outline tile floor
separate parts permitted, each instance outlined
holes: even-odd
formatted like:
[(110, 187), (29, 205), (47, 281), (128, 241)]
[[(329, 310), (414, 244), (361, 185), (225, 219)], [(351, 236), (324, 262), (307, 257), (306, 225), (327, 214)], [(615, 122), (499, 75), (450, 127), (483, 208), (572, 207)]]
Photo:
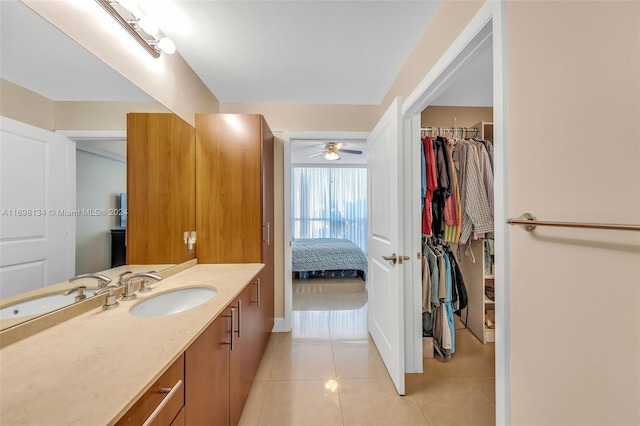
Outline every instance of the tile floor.
[(358, 279), (315, 279), (293, 282), (293, 328), (291, 333), (274, 333), (265, 352), (240, 422), (241, 425), (305, 426), (310, 425), (330, 426), (335, 425), (351, 426), (378, 425), (389, 426), (412, 425), (495, 425), (494, 344), (483, 345), (467, 330), (456, 331), (456, 352), (451, 359), (434, 358), (424, 360), (424, 373), (406, 375), (406, 396), (398, 396), (375, 346), (367, 333), (367, 296), (363, 281)]

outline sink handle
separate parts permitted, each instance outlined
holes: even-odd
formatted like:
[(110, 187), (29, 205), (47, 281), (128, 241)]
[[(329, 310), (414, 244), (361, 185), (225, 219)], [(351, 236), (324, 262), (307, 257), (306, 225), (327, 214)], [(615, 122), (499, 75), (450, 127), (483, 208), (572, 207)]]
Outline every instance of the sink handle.
[(102, 307), (103, 310), (107, 310), (112, 309), (118, 306), (120, 304), (116, 300), (115, 289), (118, 288), (114, 285), (109, 285), (102, 288), (95, 292), (94, 296), (100, 295), (106, 293), (108, 293), (106, 298), (105, 303)]

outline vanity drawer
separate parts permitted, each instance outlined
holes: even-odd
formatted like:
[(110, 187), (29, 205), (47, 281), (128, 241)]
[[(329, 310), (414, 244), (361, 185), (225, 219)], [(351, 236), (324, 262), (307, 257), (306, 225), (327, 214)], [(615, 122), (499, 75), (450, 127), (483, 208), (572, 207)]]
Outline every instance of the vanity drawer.
[[(179, 413), (184, 405), (184, 353), (176, 361), (147, 391), (115, 425), (137, 425), (170, 426), (173, 421)], [(149, 419), (153, 415), (153, 420)]]

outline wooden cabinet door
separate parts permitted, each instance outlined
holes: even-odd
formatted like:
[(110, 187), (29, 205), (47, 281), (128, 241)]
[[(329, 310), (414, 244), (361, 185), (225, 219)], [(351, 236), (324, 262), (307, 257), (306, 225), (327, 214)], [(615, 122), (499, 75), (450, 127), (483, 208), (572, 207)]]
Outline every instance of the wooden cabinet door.
[(230, 398), (229, 389), (229, 348), (231, 325), (229, 309), (225, 313), (219, 316), (190, 346), (185, 353), (186, 401), (186, 425), (229, 425)]
[(273, 284), (273, 279), (270, 279), (269, 271), (265, 267), (251, 283), (251, 304), (257, 309), (258, 323), (256, 329), (258, 350), (262, 355), (270, 338), (274, 322), (274, 307)]
[(262, 314), (262, 331), (261, 342), (263, 351), (268, 342), (274, 323), (274, 243), (275, 230), (274, 227), (275, 214), (274, 210), (275, 206), (274, 199), (274, 137), (266, 122), (263, 118), (262, 142), (263, 192), (263, 223), (266, 224), (266, 238), (263, 239), (263, 254), (261, 262), (265, 264), (265, 268), (259, 273), (260, 283), (260, 310)]
[(198, 241), (198, 263), (254, 263), (262, 262), (263, 219), (262, 194), (262, 132), (263, 118), (259, 115), (227, 114), (196, 114), (196, 170)]
[(187, 253), (183, 238), (184, 231), (195, 231), (195, 129), (187, 123), (174, 114), (154, 113), (129, 113), (127, 117), (127, 200), (128, 204), (127, 229), (127, 264), (168, 263), (180, 263), (195, 257), (195, 251)]
[[(230, 352), (230, 407), (231, 425), (238, 424), (262, 356), (262, 348), (260, 347), (261, 319), (260, 311), (256, 305), (251, 303), (254, 285), (248, 285), (234, 301), (230, 307), (236, 310), (236, 320), (233, 325), (234, 341), (233, 348)], [(240, 335), (237, 334), (240, 329)]]

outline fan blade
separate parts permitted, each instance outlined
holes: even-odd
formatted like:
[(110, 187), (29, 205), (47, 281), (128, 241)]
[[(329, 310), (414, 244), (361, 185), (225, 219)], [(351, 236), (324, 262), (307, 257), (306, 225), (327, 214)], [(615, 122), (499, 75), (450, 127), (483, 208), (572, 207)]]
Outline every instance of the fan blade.
[(338, 151), (346, 153), (355, 154), (362, 154), (363, 152), (358, 150), (342, 149), (338, 149)]
[(320, 152), (313, 154), (307, 157), (310, 158), (315, 157), (321, 155), (326, 154), (323, 152)]
[(337, 150), (339, 150), (345, 145), (347, 144), (345, 143), (340, 142), (340, 143), (335, 144), (334, 146), (335, 146)]

